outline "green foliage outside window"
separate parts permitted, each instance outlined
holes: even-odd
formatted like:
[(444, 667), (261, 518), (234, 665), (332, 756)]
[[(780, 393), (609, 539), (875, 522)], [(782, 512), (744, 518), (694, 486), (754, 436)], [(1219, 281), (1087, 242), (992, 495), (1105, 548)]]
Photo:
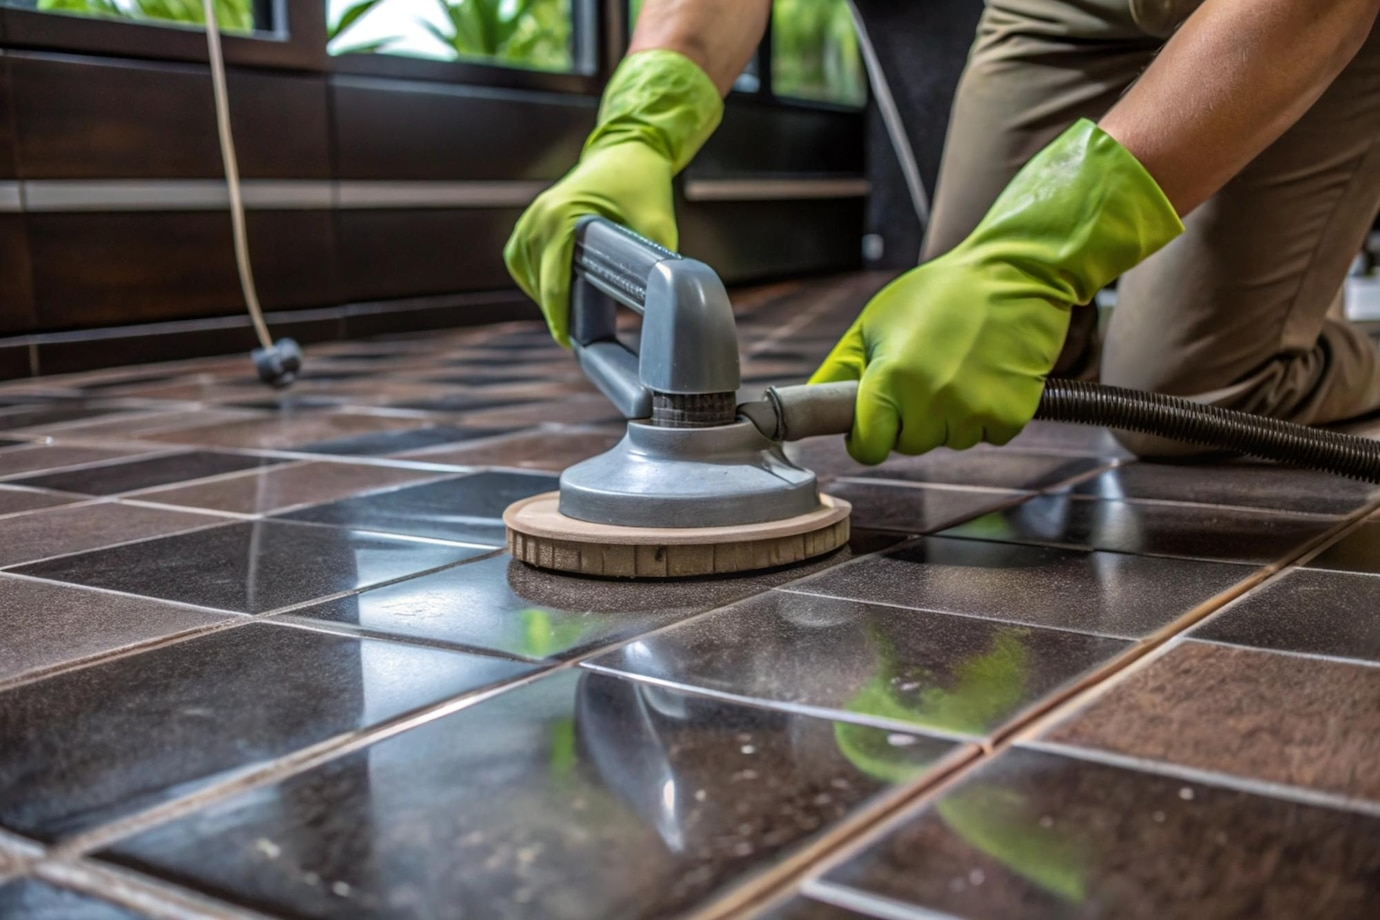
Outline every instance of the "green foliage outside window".
[(862, 105), (866, 100), (866, 77), (856, 36), (846, 0), (775, 0), (773, 13), (772, 84), (775, 95), (850, 105)]
[[(202, 0), (37, 0), (35, 6), (39, 11), (147, 22), (163, 22), (202, 26), (206, 25)], [(253, 0), (215, 0), (214, 6), (221, 31), (247, 33), (254, 30)]]
[(427, 21), (422, 25), (439, 41), (451, 49), (457, 58), (487, 60), (503, 64), (549, 70), (572, 70), (570, 0), (437, 0), (445, 14), (446, 25), (441, 27)]

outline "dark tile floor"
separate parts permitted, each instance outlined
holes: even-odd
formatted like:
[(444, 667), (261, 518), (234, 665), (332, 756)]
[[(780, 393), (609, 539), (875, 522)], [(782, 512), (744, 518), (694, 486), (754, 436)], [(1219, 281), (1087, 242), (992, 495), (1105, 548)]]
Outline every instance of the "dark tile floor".
[[(1380, 489), (1256, 464), (1138, 464), (1103, 430), (1034, 423), (1009, 446), (856, 466), (835, 438), (790, 448), (854, 506), (854, 538), (844, 551), (802, 567), (706, 581), (632, 584), (541, 574), (507, 557), (499, 515), (511, 500), (554, 488), (556, 473), (617, 439), (615, 413), (537, 326), (517, 324), (310, 348), (305, 377), (286, 395), (262, 390), (238, 356), (18, 382), (0, 388), (0, 917), (657, 917), (687, 914), (801, 920), (962, 917), (1374, 917), (1380, 898), (1380, 551)], [(802, 380), (882, 278), (861, 276), (754, 288), (738, 295), (746, 381)]]

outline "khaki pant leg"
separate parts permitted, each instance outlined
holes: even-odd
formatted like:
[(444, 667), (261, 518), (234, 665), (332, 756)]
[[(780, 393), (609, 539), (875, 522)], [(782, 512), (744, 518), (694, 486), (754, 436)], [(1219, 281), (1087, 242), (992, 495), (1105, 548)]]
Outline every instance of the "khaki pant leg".
[[(1380, 31), (1378, 27), (1359, 54), (1304, 117), (1208, 202), (1187, 217), (1185, 234), (1123, 277), (1104, 349), (1102, 378), (1105, 383), (1192, 397), (1224, 406), (1309, 424), (1339, 421), (1380, 408), (1380, 363), (1370, 339), (1343, 321), (1326, 316), (1380, 207)], [(1122, 441), (1143, 456), (1192, 452), (1158, 439), (1127, 435)]]
[[(1100, 119), (1147, 66), (1164, 39), (1147, 34), (1134, 20), (1128, 0), (1088, 0), (1078, 3), (1051, 3), (1046, 0), (989, 0), (955, 98), (922, 255), (926, 261), (950, 250), (972, 232), (1005, 186), (1026, 162), (1079, 118)], [(1054, 372), (1058, 375), (1076, 375), (1095, 362), (1096, 310), (1075, 310), (1069, 336)]]

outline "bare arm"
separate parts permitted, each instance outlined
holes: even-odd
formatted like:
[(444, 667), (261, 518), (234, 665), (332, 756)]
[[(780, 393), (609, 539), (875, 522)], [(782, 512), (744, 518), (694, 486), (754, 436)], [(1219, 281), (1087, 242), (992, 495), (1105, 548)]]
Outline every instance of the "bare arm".
[(1182, 216), (1211, 196), (1291, 126), (1308, 110), (1362, 47), (1376, 21), (1380, 0), (1206, 0), (1178, 31), (1134, 87), (1103, 119), (1100, 126), (1135, 155), (1155, 179)]
[(628, 53), (657, 49), (676, 51), (691, 59), (706, 72), (722, 94), (726, 94), (746, 66), (764, 35), (772, 0), (645, 0)]

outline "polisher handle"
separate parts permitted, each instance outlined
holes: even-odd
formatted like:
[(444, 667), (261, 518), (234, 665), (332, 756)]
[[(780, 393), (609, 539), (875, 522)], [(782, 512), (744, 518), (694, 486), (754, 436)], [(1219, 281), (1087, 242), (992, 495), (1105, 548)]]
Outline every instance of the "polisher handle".
[[(683, 257), (601, 217), (585, 217), (577, 224), (571, 295), (570, 329), (573, 348), (584, 372), (628, 419), (648, 418), (652, 413), (652, 393), (687, 395), (732, 393), (741, 385), (736, 328), (729, 298), (720, 279), (706, 264)], [(638, 347), (630, 348), (618, 338), (616, 310), (619, 303), (644, 315)]]
[(852, 430), (858, 389), (856, 380), (831, 383), (777, 387), (768, 388), (765, 395), (772, 408), (776, 421), (776, 431), (772, 433), (763, 432), (770, 438), (780, 441), (797, 440), (815, 436), (847, 434)]

